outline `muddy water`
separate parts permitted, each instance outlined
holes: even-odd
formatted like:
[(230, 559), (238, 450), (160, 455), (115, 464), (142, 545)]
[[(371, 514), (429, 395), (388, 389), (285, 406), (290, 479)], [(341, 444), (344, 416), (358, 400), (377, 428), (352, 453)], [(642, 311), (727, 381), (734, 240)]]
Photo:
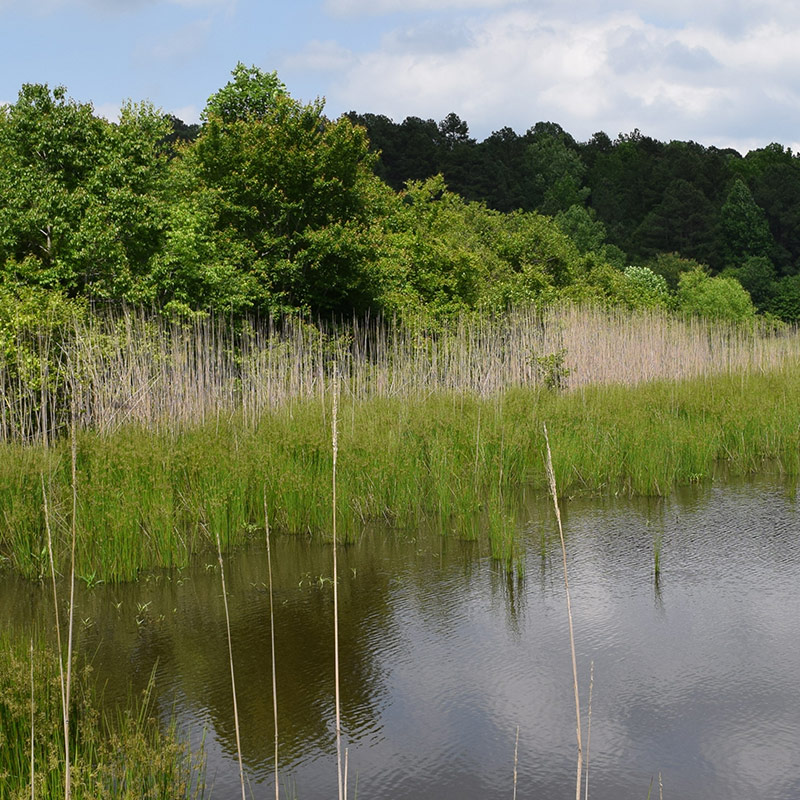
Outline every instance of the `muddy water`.
[[(800, 797), (800, 518), (791, 493), (774, 480), (684, 492), (667, 500), (572, 501), (564, 509), (579, 670), (585, 717), (590, 662), (594, 662), (589, 795), (596, 800), (646, 797), (651, 779), (661, 773), (665, 797), (781, 800)], [(512, 796), (515, 731), (519, 725), (518, 798), (570, 797), (574, 791), (575, 738), (571, 667), (559, 548), (548, 505), (529, 501), (521, 511), (526, 547), (523, 576), (510, 577), (487, 557), (486, 545), (422, 531), (397, 535), (377, 528), (340, 551), (340, 629), (343, 731), (348, 753), (351, 797), (366, 798), (466, 800)], [(149, 574), (132, 586), (82, 588), (77, 597), (78, 649), (90, 655), (109, 704), (144, 686), (155, 663), (161, 712), (176, 711), (181, 725), (195, 741), (204, 733), (212, 798), (239, 797), (224, 613), (217, 560), (209, 555), (181, 571)], [(280, 538), (273, 542), (275, 620), (282, 796), (308, 800), (335, 797), (331, 548), (304, 539)], [(245, 768), (254, 797), (272, 797), (273, 740), (266, 562), (263, 546), (234, 553), (226, 567)], [(21, 631), (50, 624), (51, 600), (40, 588), (4, 577), (0, 586), (0, 623)], [(661, 540), (661, 578), (653, 581), (654, 541)]]

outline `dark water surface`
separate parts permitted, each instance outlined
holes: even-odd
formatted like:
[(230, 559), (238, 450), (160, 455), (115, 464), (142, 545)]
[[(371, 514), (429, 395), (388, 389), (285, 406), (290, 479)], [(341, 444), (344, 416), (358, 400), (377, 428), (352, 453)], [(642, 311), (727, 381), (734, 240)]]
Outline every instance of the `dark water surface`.
[[(800, 521), (793, 495), (774, 480), (683, 492), (667, 500), (600, 500), (567, 502), (564, 511), (578, 661), (585, 718), (590, 662), (594, 662), (589, 795), (596, 800), (645, 799), (651, 779), (661, 771), (665, 799), (790, 800), (800, 795)], [(421, 532), (412, 537), (375, 529), (340, 551), (340, 632), (343, 728), (349, 755), (350, 797), (366, 798), (465, 800), (511, 797), (515, 733), (519, 724), (519, 799), (573, 797), (576, 752), (571, 664), (559, 544), (548, 504), (530, 502), (522, 514), (527, 550), (523, 577), (509, 577), (488, 556), (486, 544)], [(159, 701), (166, 716), (172, 708), (196, 741), (205, 729), (212, 797), (227, 800), (239, 794), (224, 612), (217, 559), (208, 556), (184, 570), (149, 575), (133, 586), (82, 588), (76, 601), (79, 651), (91, 654), (109, 702), (127, 697), (129, 681), (141, 689), (156, 661)], [(282, 795), (307, 800), (336, 796), (333, 685), (331, 548), (304, 540), (279, 537), (273, 546)], [(266, 560), (263, 546), (234, 554), (226, 564), (244, 759), (253, 797), (272, 797), (273, 740)], [(51, 600), (40, 588), (5, 577), (0, 586), (0, 623), (22, 630), (37, 618), (47, 624)], [(661, 580), (653, 580), (654, 540), (661, 538)]]

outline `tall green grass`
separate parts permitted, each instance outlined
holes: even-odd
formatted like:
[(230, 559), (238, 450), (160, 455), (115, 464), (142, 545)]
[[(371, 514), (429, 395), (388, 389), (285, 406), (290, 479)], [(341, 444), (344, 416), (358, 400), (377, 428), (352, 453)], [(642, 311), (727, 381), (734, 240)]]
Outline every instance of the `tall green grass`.
[[(131, 699), (129, 705), (114, 716), (102, 713), (90, 670), (86, 668), (77, 672), (75, 691), (70, 701), (71, 777), (71, 796), (77, 800), (155, 800), (202, 797), (204, 790), (202, 755), (194, 758), (177, 734), (174, 725), (162, 726), (152, 704), (152, 681), (144, 697)], [(34, 772), (33, 795), (31, 789), (31, 658), (27, 644), (12, 640), (5, 636), (0, 643), (0, 800), (20, 800), (34, 796), (40, 800), (57, 800), (64, 797), (64, 730), (62, 726), (61, 692), (57, 656), (41, 641), (33, 650), (33, 726), (35, 731), (33, 753)]]
[[(424, 519), (437, 523), (443, 532), (471, 538), (488, 536), (494, 555), (507, 561), (515, 556), (515, 532), (509, 529), (515, 491), (520, 486), (546, 488), (542, 424), (545, 420), (554, 443), (553, 465), (561, 496), (592, 493), (665, 494), (676, 485), (708, 480), (720, 463), (737, 475), (757, 471), (768, 461), (796, 477), (800, 450), (800, 366), (788, 363), (772, 371), (732, 373), (681, 381), (656, 381), (635, 386), (595, 385), (561, 393), (534, 388), (513, 388), (483, 399), (474, 393), (442, 392), (423, 398), (341, 398), (338, 413), (337, 522), (341, 540), (357, 536), (371, 520), (385, 520), (400, 528), (413, 528)], [(151, 430), (131, 423), (111, 433), (83, 430), (77, 438), (78, 533), (76, 555), (77, 574), (114, 581), (134, 579), (140, 569), (184, 563), (191, 552), (216, 549), (213, 537), (218, 531), (224, 548), (236, 545), (263, 526), (264, 492), (275, 532), (330, 537), (332, 452), (329, 396), (278, 407), (253, 421), (243, 413), (177, 429)], [(48, 486), (57, 565), (64, 572), (70, 544), (71, 484), (69, 442), (57, 441), (49, 446), (0, 444), (0, 554), (14, 570), (35, 579), (49, 570), (42, 504), (41, 475)]]

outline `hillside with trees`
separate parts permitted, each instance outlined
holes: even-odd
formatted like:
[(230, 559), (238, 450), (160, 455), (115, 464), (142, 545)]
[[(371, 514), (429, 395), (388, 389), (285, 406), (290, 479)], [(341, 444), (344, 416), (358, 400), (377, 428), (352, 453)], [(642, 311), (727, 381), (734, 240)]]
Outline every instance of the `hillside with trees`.
[(569, 299), (632, 308), (655, 307), (739, 320), (761, 312), (791, 323), (800, 316), (800, 159), (777, 144), (745, 155), (688, 142), (662, 143), (636, 132), (613, 139), (601, 132), (581, 144), (555, 123), (537, 123), (522, 136), (505, 127), (480, 143), (470, 137), (467, 123), (452, 113), (439, 123), (411, 117), (398, 124), (385, 117), (351, 112), (334, 121), (325, 117), (323, 101), (304, 103), (293, 98), (275, 74), (239, 64), (226, 85), (209, 98), (200, 125), (187, 125), (144, 102), (126, 104), (117, 123), (96, 116), (91, 105), (70, 99), (65, 88), (26, 83), (14, 104), (0, 109), (0, 319), (6, 332), (50, 309), (50, 316), (93, 308), (144, 307), (179, 316), (210, 312), (239, 316), (302, 312), (316, 317), (339, 318), (370, 312), (401, 318), (424, 311), (434, 318), (466, 312), (493, 313), (514, 305)]

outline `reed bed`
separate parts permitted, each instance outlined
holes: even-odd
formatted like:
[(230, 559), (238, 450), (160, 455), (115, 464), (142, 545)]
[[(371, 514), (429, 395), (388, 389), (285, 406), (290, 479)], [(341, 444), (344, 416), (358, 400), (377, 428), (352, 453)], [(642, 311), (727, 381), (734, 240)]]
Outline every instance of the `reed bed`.
[(138, 311), (96, 316), (59, 326), (42, 323), (42, 329), (19, 334), (14, 347), (0, 354), (0, 441), (47, 442), (68, 429), (70, 408), (76, 408), (80, 427), (107, 433), (131, 423), (158, 431), (205, 423), (236, 415), (253, 427), (266, 411), (329, 395), (335, 363), (344, 401), (386, 398), (422, 399), (433, 393), (454, 392), (489, 397), (513, 387), (551, 387), (572, 389), (601, 384), (631, 385), (661, 379), (673, 380), (744, 371), (768, 371), (800, 358), (800, 338), (795, 331), (773, 329), (765, 322), (737, 326), (676, 317), (660, 311), (636, 313), (570, 305), (540, 309), (519, 309), (497, 317), (466, 317), (434, 325), (420, 321), (403, 324), (372, 318), (334, 326), (292, 317), (245, 322), (206, 317), (180, 324)]
[[(721, 462), (730, 473), (755, 472), (770, 460), (790, 476), (797, 476), (800, 457), (800, 365), (790, 363), (772, 371), (728, 373), (682, 381), (655, 381), (634, 386), (594, 385), (563, 393), (525, 386), (484, 398), (474, 393), (437, 393), (425, 398), (338, 399), (337, 534), (342, 542), (359, 535), (376, 519), (411, 531), (424, 520), (458, 536), (486, 540), (493, 556), (510, 564), (520, 552), (513, 507), (520, 487), (547, 490), (541, 424), (545, 419), (554, 442), (553, 467), (561, 495), (596, 493), (665, 494), (677, 485), (710, 479)], [(244, 412), (177, 429), (152, 430), (132, 423), (113, 431), (79, 430), (76, 457), (77, 514), (76, 575), (114, 581), (134, 579), (141, 568), (184, 564), (191, 552), (216, 550), (215, 535), (219, 533), (223, 550), (263, 533), (265, 497), (273, 532), (331, 537), (332, 491), (331, 396), (280, 406), (253, 422)], [(47, 482), (56, 568), (63, 573), (69, 569), (72, 506), (71, 443), (60, 439), (49, 445), (0, 444), (0, 555), (12, 569), (37, 580), (50, 575), (40, 476)]]
[[(204, 794), (202, 753), (191, 755), (186, 744), (180, 741), (173, 723), (162, 726), (153, 704), (152, 680), (143, 698), (131, 698), (129, 706), (114, 715), (102, 714), (90, 670), (86, 668), (76, 672), (76, 690), (71, 699), (69, 735), (71, 740), (71, 796), (76, 800), (160, 800), (164, 798), (201, 798)], [(63, 798), (65, 790), (64, 730), (61, 724), (62, 702), (57, 655), (40, 638), (35, 646), (3, 636), (0, 646), (0, 800), (21, 800), (33, 797), (48, 800)]]

